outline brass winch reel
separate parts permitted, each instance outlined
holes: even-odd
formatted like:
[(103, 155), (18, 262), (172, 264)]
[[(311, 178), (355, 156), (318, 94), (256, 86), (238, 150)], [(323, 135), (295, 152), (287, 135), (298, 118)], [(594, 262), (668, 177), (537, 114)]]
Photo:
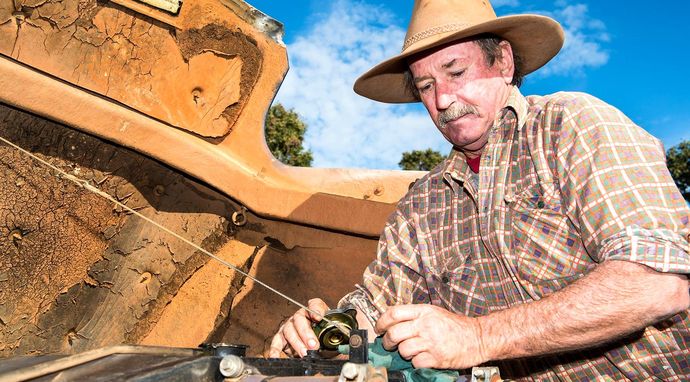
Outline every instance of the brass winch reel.
[[(314, 332), (319, 340), (321, 350), (335, 351), (338, 350), (338, 346), (348, 344), (351, 331), (359, 329), (356, 319), (356, 310), (352, 307), (346, 307), (341, 309), (334, 309), (326, 312), (324, 319), (313, 325)], [(343, 332), (344, 328), (348, 332)]]

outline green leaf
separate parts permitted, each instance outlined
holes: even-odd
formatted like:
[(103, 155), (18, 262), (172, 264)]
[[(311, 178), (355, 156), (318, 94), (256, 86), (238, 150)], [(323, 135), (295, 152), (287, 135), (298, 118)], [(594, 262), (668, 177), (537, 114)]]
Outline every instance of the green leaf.
[(416, 150), (409, 152), (405, 152), (402, 154), (402, 158), (398, 164), (401, 169), (406, 170), (413, 170), (428, 171), (432, 169), (437, 165), (442, 162), (445, 158), (440, 152), (430, 149), (424, 150)]
[(676, 184), (677, 185), (686, 201), (690, 202), (690, 141), (683, 141), (671, 148), (667, 152), (667, 166)]
[(283, 163), (294, 166), (307, 167), (311, 166), (313, 159), (311, 151), (303, 149), (304, 136), (307, 130), (307, 126), (292, 109), (287, 110), (279, 103), (270, 107), (265, 124), (265, 136), (267, 144), (272, 154)]

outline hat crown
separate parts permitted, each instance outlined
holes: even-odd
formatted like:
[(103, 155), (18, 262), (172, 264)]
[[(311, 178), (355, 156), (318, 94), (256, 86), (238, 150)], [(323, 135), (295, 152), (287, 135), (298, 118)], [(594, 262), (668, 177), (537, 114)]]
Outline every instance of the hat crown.
[(429, 37), (442, 33), (454, 31), (467, 28), (491, 20), (496, 19), (496, 15), (489, 1), (487, 0), (415, 0), (412, 15), (409, 23), (405, 40), (402, 51), (404, 51), (417, 42)]

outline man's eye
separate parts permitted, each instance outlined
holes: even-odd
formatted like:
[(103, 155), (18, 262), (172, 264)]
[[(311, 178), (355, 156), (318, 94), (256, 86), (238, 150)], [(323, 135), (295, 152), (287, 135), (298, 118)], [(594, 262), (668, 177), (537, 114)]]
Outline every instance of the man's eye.
[(451, 72), (451, 77), (460, 77), (464, 74), (465, 70), (460, 70), (462, 71)]
[(418, 86), (418, 91), (420, 92), (424, 92), (430, 90), (432, 86), (430, 83), (426, 83)]

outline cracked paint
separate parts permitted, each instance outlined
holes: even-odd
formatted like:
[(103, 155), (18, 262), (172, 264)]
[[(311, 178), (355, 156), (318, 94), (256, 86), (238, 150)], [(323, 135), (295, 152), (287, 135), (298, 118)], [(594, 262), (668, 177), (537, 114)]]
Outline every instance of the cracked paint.
[(231, 130), (258, 76), (261, 63), (260, 53), (251, 39), (227, 26), (217, 24), (197, 30), (193, 29), (176, 32), (173, 27), (159, 23), (154, 23), (130, 10), (110, 2), (101, 3), (94, 0), (13, 0), (0, 0), (0, 53), (122, 103), (171, 125), (207, 137), (215, 138), (227, 135)]

